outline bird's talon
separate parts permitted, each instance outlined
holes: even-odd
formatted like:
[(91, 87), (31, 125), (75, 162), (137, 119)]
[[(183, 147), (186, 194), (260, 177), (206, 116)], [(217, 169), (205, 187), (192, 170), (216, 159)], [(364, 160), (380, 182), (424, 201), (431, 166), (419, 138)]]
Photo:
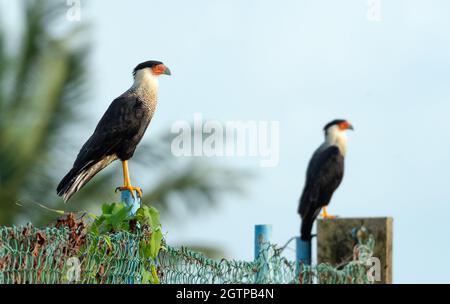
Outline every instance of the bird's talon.
[(322, 219), (334, 219), (338, 217), (334, 215), (332, 215), (326, 214), (322, 214), (320, 215), (324, 218)]
[(131, 194), (134, 200), (135, 196), (134, 191), (136, 191), (138, 195), (139, 198), (142, 198), (142, 192), (141, 188), (132, 186), (124, 186), (120, 187), (117, 187), (115, 191), (117, 192), (119, 189), (119, 191), (123, 191), (128, 190)]
[(337, 217), (337, 216), (332, 215), (328, 214), (327, 209), (326, 207), (323, 207), (321, 215), (323, 218), (324, 219), (333, 219)]

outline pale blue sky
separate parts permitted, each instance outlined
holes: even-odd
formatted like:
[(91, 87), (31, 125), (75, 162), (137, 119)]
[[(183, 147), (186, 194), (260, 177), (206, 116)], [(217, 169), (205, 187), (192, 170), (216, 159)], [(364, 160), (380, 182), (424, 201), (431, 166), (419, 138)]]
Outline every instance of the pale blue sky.
[(138, 62), (148, 59), (161, 59), (172, 69), (173, 77), (161, 80), (159, 108), (151, 127), (151, 132), (169, 127), (174, 120), (191, 120), (194, 112), (201, 112), (204, 117), (221, 120), (280, 120), (280, 162), (277, 168), (259, 168), (257, 161), (228, 158), (224, 161), (231, 165), (244, 166), (258, 172), (258, 178), (249, 183), (248, 197), (226, 199), (220, 208), (208, 211), (183, 224), (167, 223), (168, 241), (176, 243), (207, 242), (221, 246), (233, 258), (252, 259), (253, 224), (269, 223), (273, 225), (274, 240), (281, 244), (298, 231), (299, 219), (296, 213), (297, 201), (304, 183), (304, 172), (311, 153), (322, 141), (321, 127), (335, 117), (345, 117), (355, 125), (356, 131), (350, 135), (345, 179), (332, 201), (330, 211), (343, 216), (394, 216), (394, 281), (399, 282), (450, 282), (450, 247), (448, 242), (450, 207), (449, 180), (450, 148), (448, 119), (450, 94), (449, 78), (450, 58), (450, 3), (446, 1), (381, 0), (382, 22), (368, 22), (366, 1), (277, 1), (130, 1), (126, 5), (94, 0), (82, 20), (94, 23), (96, 44), (93, 60), (96, 69), (98, 118), (109, 102), (130, 84), (130, 69)]
[(182, 224), (168, 221), (165, 226), (169, 243), (182, 244), (205, 242), (222, 247), (231, 258), (252, 259), (253, 224), (272, 223), (274, 240), (281, 245), (298, 232), (297, 202), (303, 186), (306, 166), (313, 151), (322, 141), (322, 127), (329, 120), (340, 117), (349, 119), (357, 130), (350, 134), (344, 182), (335, 195), (330, 207), (330, 212), (347, 217), (390, 216), (394, 217), (394, 282), (450, 282), (450, 246), (448, 241), (450, 208), (449, 182), (450, 156), (449, 126), (450, 76), (450, 1), (381, 0), (382, 22), (369, 22), (366, 17), (368, 3), (363, 0), (296, 0), (280, 2), (259, 0), (241, 1), (196, 0), (192, 1), (129, 1), (125, 4), (96, 0), (83, 5), (82, 21), (93, 24), (94, 50), (92, 76), (97, 88), (91, 102), (92, 124), (79, 134), (84, 138), (89, 134), (112, 99), (122, 93), (131, 83), (131, 69), (139, 62), (150, 59), (161, 59), (172, 69), (173, 77), (160, 80), (160, 101), (157, 112), (145, 140), (152, 140), (151, 134), (168, 129), (174, 120), (192, 120), (194, 112), (201, 112), (205, 118), (220, 120), (280, 120), (280, 162), (276, 168), (260, 168), (256, 159), (228, 158), (216, 161), (254, 170), (258, 177), (249, 183), (248, 196), (226, 198), (219, 208), (209, 210)]

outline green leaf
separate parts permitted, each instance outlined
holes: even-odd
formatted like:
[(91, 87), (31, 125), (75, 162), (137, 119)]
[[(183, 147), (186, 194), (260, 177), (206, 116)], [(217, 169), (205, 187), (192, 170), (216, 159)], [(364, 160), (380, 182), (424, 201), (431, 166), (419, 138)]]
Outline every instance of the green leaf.
[(144, 284), (152, 283), (152, 273), (147, 270), (144, 268), (142, 268), (141, 274), (142, 278), (141, 283)]
[(93, 213), (89, 213), (91, 212), (87, 213), (87, 214), (91, 219), (95, 221), (95, 219), (96, 221), (99, 217)]
[(110, 222), (114, 230), (118, 230), (116, 229), (119, 228), (123, 221), (127, 220), (129, 211), (130, 211), (130, 208), (126, 207), (125, 204), (115, 204), (114, 209), (113, 207), (112, 213), (110, 218)]
[(114, 231), (129, 231), (129, 212), (132, 208), (127, 206), (123, 203), (114, 203), (110, 204), (102, 204), (102, 215), (98, 217), (94, 222), (91, 229), (92, 232), (98, 234), (105, 234)]
[(141, 245), (142, 247), (142, 253), (141, 257), (145, 260), (152, 257), (152, 251), (151, 242), (149, 241), (142, 241)]
[(104, 235), (104, 239), (107, 244), (109, 247), (110, 248), (112, 248), (112, 243), (110, 237), (108, 235)]
[(152, 284), (159, 284), (159, 279), (157, 274), (156, 267), (153, 265), (151, 265), (151, 274), (152, 274), (150, 279)]
[(150, 239), (150, 257), (155, 258), (156, 258), (160, 250), (161, 244), (162, 238), (163, 240), (163, 235), (160, 229), (153, 231), (153, 232)]
[(148, 211), (148, 207), (146, 206), (142, 206), (144, 207), (140, 207), (137, 211), (135, 217), (138, 223), (139, 223), (142, 225), (147, 225), (151, 226), (149, 221), (151, 221), (150, 213)]
[(154, 229), (161, 226), (160, 221), (160, 216), (159, 212), (156, 208), (152, 207), (147, 207), (150, 214), (151, 220), (151, 227)]
[(106, 203), (105, 202), (102, 206), (102, 212), (103, 216), (105, 214), (111, 214), (114, 207), (115, 203), (110, 204)]

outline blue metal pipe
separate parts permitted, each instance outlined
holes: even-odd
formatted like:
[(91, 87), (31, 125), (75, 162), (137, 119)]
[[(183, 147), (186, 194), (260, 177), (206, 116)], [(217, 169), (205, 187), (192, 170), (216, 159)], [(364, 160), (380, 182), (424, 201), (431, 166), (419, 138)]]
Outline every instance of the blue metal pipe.
[(297, 264), (303, 263), (301, 264), (311, 265), (312, 248), (311, 247), (311, 240), (307, 241), (302, 240), (300, 237), (296, 237), (296, 260)]
[(254, 259), (256, 260), (261, 252), (263, 249), (264, 251), (264, 245), (268, 245), (270, 241), (272, 233), (272, 226), (270, 225), (255, 225), (255, 229), (254, 248)]
[(129, 213), (130, 217), (131, 216), (135, 215), (138, 209), (140, 208), (141, 204), (141, 200), (137, 192), (135, 191), (134, 195), (134, 199), (129, 190), (124, 190), (122, 191), (121, 192), (121, 201), (125, 203), (127, 207), (132, 207)]

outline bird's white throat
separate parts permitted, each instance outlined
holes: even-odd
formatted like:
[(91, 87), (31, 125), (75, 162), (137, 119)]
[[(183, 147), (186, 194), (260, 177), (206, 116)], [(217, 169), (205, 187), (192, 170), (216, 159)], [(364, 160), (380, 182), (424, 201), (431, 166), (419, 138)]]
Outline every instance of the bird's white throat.
[(156, 96), (158, 91), (158, 76), (154, 75), (149, 67), (138, 71), (137, 72), (134, 78), (133, 89), (140, 93), (144, 94), (148, 94)]
[(329, 146), (333, 145), (338, 147), (342, 155), (346, 156), (347, 143), (347, 139), (346, 130), (341, 130), (336, 124), (328, 129), (325, 135), (325, 143)]

